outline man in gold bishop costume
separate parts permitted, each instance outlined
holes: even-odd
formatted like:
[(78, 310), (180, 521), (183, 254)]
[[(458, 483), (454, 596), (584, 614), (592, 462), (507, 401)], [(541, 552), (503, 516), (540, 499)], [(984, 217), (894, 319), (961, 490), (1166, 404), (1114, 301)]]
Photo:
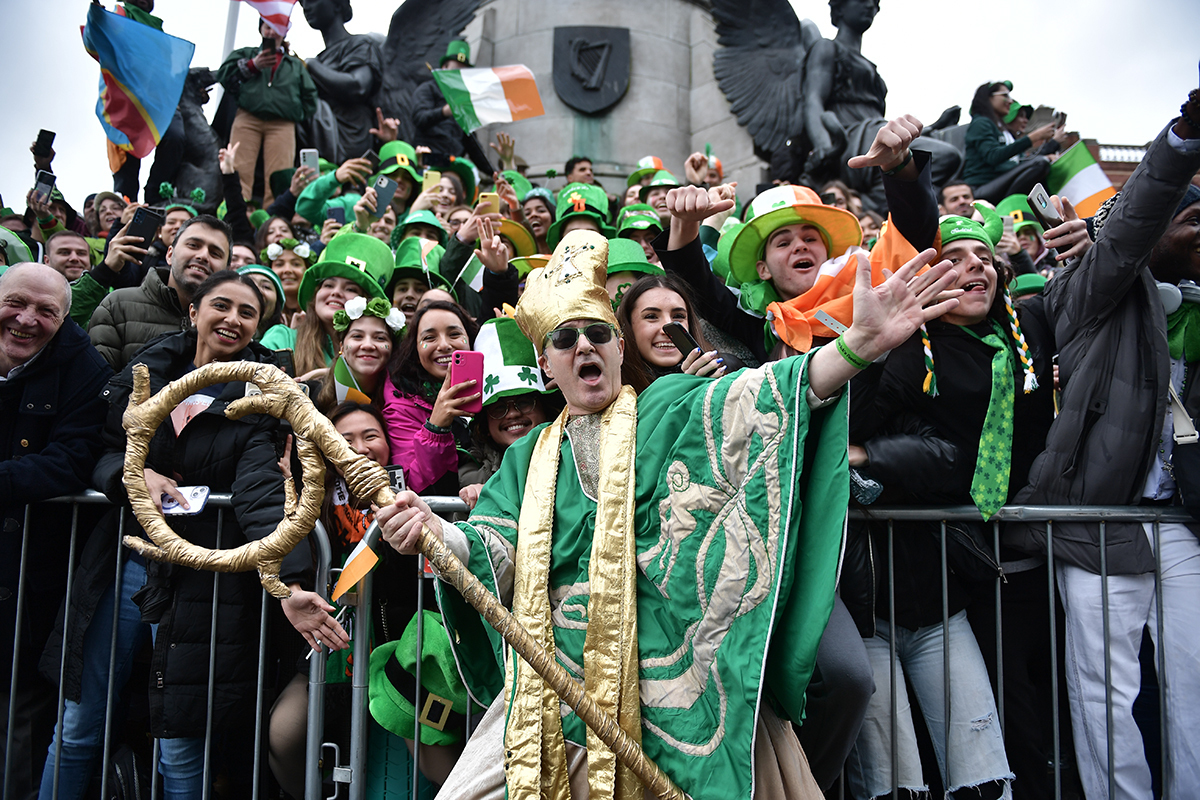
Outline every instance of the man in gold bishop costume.
[[(409, 554), (426, 524), (514, 614), (685, 793), (694, 798), (739, 799), (821, 797), (788, 721), (800, 722), (816, 650), (832, 604), (848, 496), (846, 380), (908, 337), (922, 324), (958, 304), (952, 297), (924, 309), (955, 276), (947, 262), (917, 275), (934, 251), (927, 251), (878, 287), (870, 288), (870, 266), (861, 260), (852, 327), (835, 344), (716, 380), (681, 374), (662, 377), (639, 396), (621, 383), (622, 342), (605, 288), (607, 241), (598, 234), (579, 230), (562, 238), (547, 267), (531, 272), (515, 318), (568, 403), (561, 416), (509, 447), (497, 474), (485, 485), (469, 521), (453, 525), (438, 518), (420, 498), (406, 491), (378, 515), (386, 542)], [(640, 782), (456, 592), (438, 584), (439, 600), (461, 674), (473, 697), (488, 710), (440, 794), (457, 800), (550, 799), (635, 800), (644, 796)]]

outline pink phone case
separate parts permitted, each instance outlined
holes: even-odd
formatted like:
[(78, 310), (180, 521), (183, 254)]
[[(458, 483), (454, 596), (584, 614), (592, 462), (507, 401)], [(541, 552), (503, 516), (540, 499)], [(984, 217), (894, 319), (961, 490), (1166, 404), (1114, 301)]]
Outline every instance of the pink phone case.
[[(477, 381), (473, 389), (463, 390), (464, 394), (482, 393), (483, 384), (484, 358), (482, 352), (472, 351), (454, 351), (451, 364), (450, 379), (451, 385), (456, 385), (464, 381), (471, 380)], [(478, 399), (462, 407), (463, 411), (469, 414), (476, 415), (482, 411), (482, 395)]]

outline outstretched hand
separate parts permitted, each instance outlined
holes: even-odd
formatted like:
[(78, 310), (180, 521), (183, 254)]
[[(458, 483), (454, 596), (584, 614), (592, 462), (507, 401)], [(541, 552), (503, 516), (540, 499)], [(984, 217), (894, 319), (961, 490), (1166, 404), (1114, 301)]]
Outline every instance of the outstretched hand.
[(914, 140), (921, 135), (923, 124), (912, 115), (904, 115), (886, 123), (877, 133), (867, 153), (850, 158), (847, 163), (850, 168), (859, 169), (877, 166), (885, 170), (898, 166), (907, 156), (909, 147)]

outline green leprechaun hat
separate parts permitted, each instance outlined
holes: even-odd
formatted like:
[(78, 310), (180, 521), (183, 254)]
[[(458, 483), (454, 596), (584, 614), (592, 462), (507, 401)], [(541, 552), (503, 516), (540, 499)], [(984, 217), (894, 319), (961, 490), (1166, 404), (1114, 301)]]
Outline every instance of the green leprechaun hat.
[(613, 275), (622, 272), (632, 272), (653, 275), (661, 275), (666, 273), (662, 267), (649, 262), (641, 245), (629, 239), (615, 238), (609, 240), (607, 270), (607, 275)]
[(612, 238), (616, 231), (607, 223), (608, 211), (608, 198), (603, 189), (595, 185), (580, 183), (571, 183), (559, 191), (556, 203), (556, 220), (547, 232), (547, 243), (552, 247), (556, 247), (561, 237), (563, 228), (568, 221), (575, 218), (584, 217), (594, 220), (605, 238)]
[(996, 207), (996, 212), (1002, 216), (1011, 216), (1014, 221), (1014, 233), (1018, 233), (1025, 228), (1033, 228), (1039, 236), (1044, 232), (1042, 227), (1034, 215), (1026, 195), (1014, 194), (1003, 199)]
[(625, 206), (618, 214), (617, 223), (617, 237), (623, 237), (627, 231), (642, 230), (654, 228), (661, 232), (664, 228), (656, 210), (648, 204), (639, 203)]
[(334, 237), (319, 255), (321, 260), (306, 270), (298, 290), (298, 301), (301, 308), (306, 308), (314, 296), (321, 281), (330, 277), (344, 277), (359, 285), (369, 296), (387, 299), (384, 289), (390, 282), (394, 268), (392, 252), (387, 244), (372, 236), (358, 233), (347, 233)]
[[(420, 743), (428, 745), (448, 745), (463, 740), (470, 698), (459, 676), (450, 643), (439, 614), (427, 610), (423, 612), (423, 639), (421, 661), (421, 682)], [(395, 735), (413, 739), (418, 718), (413, 700), (416, 694), (417, 634), (417, 617), (413, 616), (400, 639), (378, 645), (370, 655), (368, 692), (370, 713), (381, 726)]]
[(631, 173), (627, 180), (627, 188), (639, 183), (644, 178), (655, 174), (660, 171), (664, 171), (664, 165), (662, 159), (655, 156), (646, 156), (638, 160), (637, 165), (637, 169)]
[(417, 158), (415, 150), (411, 145), (403, 141), (396, 140), (385, 143), (379, 150), (380, 168), (375, 178), (381, 175), (393, 176), (396, 172), (403, 172), (410, 178), (414, 185), (420, 184), (421, 179), (417, 169)]
[(681, 185), (675, 176), (665, 170), (658, 170), (648, 184), (642, 187), (639, 193), (639, 199), (642, 203), (646, 203), (649, 194), (652, 189), (664, 187), (669, 188), (676, 188)]
[(395, 268), (387, 289), (390, 297), (395, 280), (405, 277), (414, 277), (420, 279), (430, 288), (441, 288), (455, 295), (450, 281), (441, 274), (437, 267), (445, 250), (437, 243), (418, 237), (410, 237), (400, 242), (395, 254)]
[(481, 326), (475, 342), (475, 349), (484, 354), (484, 379), (482, 391), (482, 402), (485, 407), (502, 398), (535, 392), (544, 394), (546, 391), (533, 345), (521, 331), (515, 320), (506, 316), (499, 316), (488, 320)]
[(452, 40), (449, 43), (445, 54), (439, 62), (439, 67), (444, 67), (447, 62), (454, 61), (462, 64), (469, 68), (473, 66), (470, 62), (470, 48), (469, 43), (464, 40)]

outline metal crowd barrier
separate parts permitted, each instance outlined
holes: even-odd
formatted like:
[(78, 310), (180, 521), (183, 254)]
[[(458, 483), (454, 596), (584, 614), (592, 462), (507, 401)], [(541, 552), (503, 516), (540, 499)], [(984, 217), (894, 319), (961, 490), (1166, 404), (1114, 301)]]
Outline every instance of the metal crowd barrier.
[[(373, 579), (369, 574), (342, 604), (355, 606), (352, 640), (353, 647), (351, 731), (348, 759), (343, 762), (339, 745), (323, 742), (327, 647), (310, 659), (305, 767), (305, 800), (321, 800), (323, 772), (331, 772), (337, 798), (345, 784), (349, 800), (365, 798), (368, 730), (367, 694)], [(1053, 755), (1055, 798), (1062, 798), (1058, 669), (1056, 648), (1054, 522), (1093, 521), (1100, 522), (1101, 579), (1104, 590), (1105, 672), (1111, 674), (1107, 589), (1108, 569), (1104, 549), (1107, 522), (1153, 522), (1156, 555), (1161, 573), (1160, 523), (1191, 521), (1182, 509), (1159, 507), (1008, 507), (1003, 508), (992, 522), (995, 559), (999, 563), (1001, 521), (1045, 522), (1047, 534), (1048, 593), (1050, 613)], [(887, 523), (889, 577), (894, 571), (894, 523), (898, 521), (940, 521), (943, 629), (950, 619), (947, 588), (946, 522), (980, 520), (974, 506), (851, 509), (850, 519)], [(26, 587), (26, 560), (31, 530), (31, 508), (26, 508), (23, 532), (5, 749), (3, 800), (15, 797), (10, 792), (18, 670)], [(109, 797), (108, 766), (112, 757), (112, 740), (117, 688), (114, 668), (123, 562), (119, 551), (115, 567), (115, 596), (102, 755), (94, 769), (101, 769), (101, 797)], [(256, 800), (266, 784), (262, 774), (268, 595), (263, 591), (257, 675), (253, 780), (250, 796)], [(209, 800), (212, 789), (213, 687), (220, 573), (214, 573), (202, 800)], [(66, 622), (70, 622), (70, 601), (78, 543), (79, 504), (108, 504), (102, 493), (92, 491), (48, 501), (74, 504), (68, 556)], [(339, 571), (332, 567), (329, 541), (318, 524), (318, 536), (311, 537), (317, 560), (317, 591), (326, 599)], [(995, 580), (997, 688), (996, 700), (1000, 726), (1004, 731), (1003, 649), (1001, 599), (1002, 577)], [(888, 672), (892, 729), (892, 787), (896, 793), (897, 693), (893, 670)], [(436, 513), (466, 512), (465, 505), (456, 497), (425, 497)], [(1109, 790), (1111, 796), (1113, 780), (1112, 680), (1107, 685)], [(56, 731), (62, 731), (65, 704), (63, 684), (67, 639), (64, 623), (64, 663), (60, 663)], [(946, 709), (950, 707), (950, 637), (942, 636)], [(415, 730), (411, 797), (417, 797), (421, 746)], [(425, 603), (425, 574), (417, 582), (418, 643), (422, 641), (422, 613)], [(228, 494), (212, 494), (208, 502), (218, 509), (218, 528), (231, 502)], [(158, 740), (154, 742), (151, 770), (151, 798), (158, 798)], [(896, 654), (894, 596), (889, 598), (890, 655), (894, 664)], [(1168, 734), (1165, 709), (1161, 712), (1162, 770), (1166, 776)], [(56, 737), (53, 797), (57, 798), (62, 742)], [(416, 708), (420, 709), (420, 658), (416, 667)], [(1159, 683), (1164, 674), (1162, 646), (1157, 648)], [(123, 535), (131, 515), (127, 510), (120, 519), (119, 534)], [(1156, 581), (1157, 608), (1162, 609), (1162, 586)], [(326, 771), (323, 753), (331, 749), (333, 760)], [(1158, 636), (1161, 643), (1163, 623), (1159, 613)]]

